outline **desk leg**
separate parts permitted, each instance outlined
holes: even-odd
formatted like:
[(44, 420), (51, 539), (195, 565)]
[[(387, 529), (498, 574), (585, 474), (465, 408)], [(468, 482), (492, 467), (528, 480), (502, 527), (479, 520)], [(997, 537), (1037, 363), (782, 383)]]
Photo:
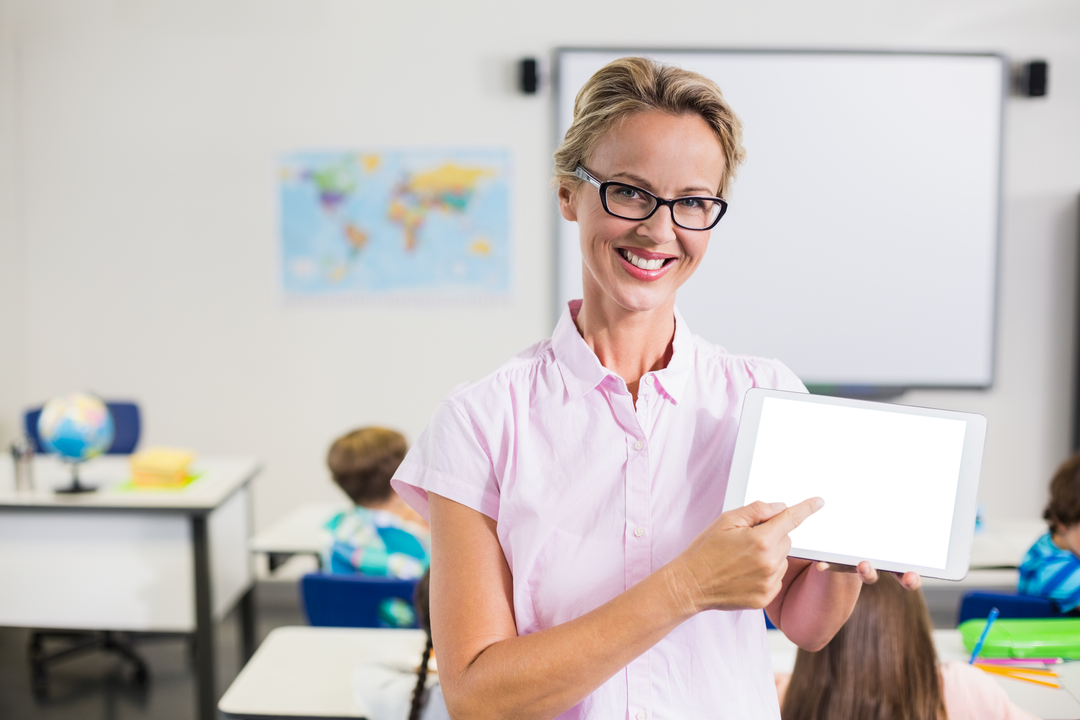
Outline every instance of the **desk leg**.
[(241, 645), (245, 663), (253, 656), (256, 646), (256, 621), (254, 597), (255, 593), (255, 585), (253, 584), (242, 596), (239, 603), (239, 615), (241, 638)]
[(196, 717), (200, 720), (214, 720), (217, 716), (215, 684), (215, 643), (212, 611), (209, 545), (207, 515), (191, 515), (194, 557), (196, 628), (195, 633), (196, 687)]

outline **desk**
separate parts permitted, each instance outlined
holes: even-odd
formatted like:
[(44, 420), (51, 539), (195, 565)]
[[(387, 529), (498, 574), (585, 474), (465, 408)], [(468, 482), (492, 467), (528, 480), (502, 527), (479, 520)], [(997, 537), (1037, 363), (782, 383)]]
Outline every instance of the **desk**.
[(970, 568), (975, 569), (1012, 568), (1018, 567), (1026, 552), (1036, 540), (1049, 530), (1044, 520), (1000, 520), (991, 523), (976, 532), (973, 537), (970, 558)]
[(40, 456), (34, 459), (34, 492), (15, 492), (11, 462), (0, 462), (0, 573), (5, 585), (0, 597), (0, 625), (17, 627), (194, 633), (195, 637), (199, 718), (210, 720), (216, 715), (214, 622), (240, 603), (244, 648), (250, 652), (254, 644), (254, 621), (251, 591), (254, 576), (247, 544), (251, 527), (251, 482), (261, 467), (251, 458), (205, 458), (192, 467), (203, 474), (181, 491), (125, 490), (120, 487), (130, 476), (127, 456), (103, 456), (87, 462), (79, 474), (85, 483), (100, 486), (97, 492), (78, 495), (56, 495), (51, 489), (70, 483), (70, 472), (56, 457)]
[[(391, 665), (407, 665), (417, 662), (424, 648), (425, 634), (418, 630), (350, 629), (343, 628), (283, 627), (271, 632), (222, 698), (218, 707), (230, 720), (246, 720), (250, 718), (364, 718), (366, 710), (353, 699), (350, 674), (359, 663), (381, 660)], [(1002, 677), (995, 677), (1016, 704), (1047, 720), (1080, 720), (1080, 661), (1057, 667), (1064, 688), (1055, 690)], [(768, 631), (768, 641), (775, 671), (790, 672), (795, 662), (796, 648), (780, 631)], [(968, 660), (959, 632), (954, 630), (934, 630), (934, 639), (941, 661)]]
[(227, 717), (238, 720), (252, 718), (364, 718), (368, 710), (354, 701), (351, 679), (353, 669), (360, 663), (380, 660), (396, 665), (418, 664), (426, 643), (426, 634), (421, 630), (363, 629), (310, 627), (280, 627), (269, 634), (223, 696), (217, 708)]
[(349, 505), (340, 501), (306, 503), (296, 508), (269, 527), (252, 537), (248, 547), (252, 552), (268, 554), (269, 568), (271, 572), (291, 556), (301, 554), (319, 557), (323, 549), (324, 538), (323, 529), (327, 521), (337, 513), (349, 509)]
[[(1052, 667), (1058, 674), (1063, 689), (1053, 689), (1003, 677), (994, 677), (1016, 705), (1045, 720), (1079, 720), (1080, 714), (1080, 660)], [(933, 636), (939, 659), (943, 662), (958, 661), (967, 662), (971, 655), (964, 647), (958, 630), (933, 630)], [(798, 648), (779, 631), (768, 631), (770, 651), (775, 672), (791, 672)]]

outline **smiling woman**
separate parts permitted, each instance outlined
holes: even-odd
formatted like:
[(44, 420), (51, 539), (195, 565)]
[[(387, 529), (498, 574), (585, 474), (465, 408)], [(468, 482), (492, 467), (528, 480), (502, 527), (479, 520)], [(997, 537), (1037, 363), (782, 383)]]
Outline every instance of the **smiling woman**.
[(675, 308), (676, 291), (696, 270), (727, 204), (722, 198), (743, 155), (738, 121), (714, 83), (696, 74), (640, 58), (623, 58), (601, 69), (579, 92), (574, 122), (554, 158), (560, 212), (580, 227), (584, 298), (570, 302), (551, 337), (520, 354), (487, 378), (456, 389), (440, 406), (395, 475), (394, 488), (432, 523), (431, 620), (444, 696), (452, 717), (601, 718), (779, 717), (761, 608), (800, 647), (817, 650), (829, 640), (851, 612), (862, 582), (877, 579), (867, 562), (855, 573), (835, 573), (788, 557), (788, 533), (823, 505), (817, 497), (790, 507), (757, 502), (743, 508), (722, 508), (744, 393), (754, 386), (802, 390), (800, 381), (778, 361), (731, 355), (691, 334)]

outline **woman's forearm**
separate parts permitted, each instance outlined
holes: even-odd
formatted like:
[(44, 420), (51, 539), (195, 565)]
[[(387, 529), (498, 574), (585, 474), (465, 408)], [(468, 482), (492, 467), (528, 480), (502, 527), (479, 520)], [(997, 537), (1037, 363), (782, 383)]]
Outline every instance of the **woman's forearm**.
[(785, 582), (785, 591), (769, 609), (770, 617), (792, 642), (804, 649), (813, 652), (819, 650), (828, 643), (848, 618), (858, 598), (863, 580), (857, 572), (820, 571), (812, 561), (791, 558), (789, 562), (789, 569)]
[[(552, 718), (576, 705), (632, 661), (657, 643), (682, 622), (694, 614), (691, 601), (683, 598), (670, 568), (663, 568), (602, 606), (570, 622), (525, 636), (501, 639), (486, 646), (459, 672), (450, 677), (440, 672), (449, 711), (454, 718)], [(436, 640), (441, 662), (444, 651)]]
[(455, 718), (551, 718), (572, 707), (691, 616), (706, 609), (764, 608), (780, 591), (790, 542), (786, 535), (820, 505), (810, 501), (788, 508), (757, 503), (723, 514), (676, 559), (599, 608), (562, 625), (519, 637), (513, 613), (513, 579), (499, 540), (495, 521), (465, 506), (431, 493), (429, 499), (432, 534), (431, 598), (433, 635), (447, 707)]

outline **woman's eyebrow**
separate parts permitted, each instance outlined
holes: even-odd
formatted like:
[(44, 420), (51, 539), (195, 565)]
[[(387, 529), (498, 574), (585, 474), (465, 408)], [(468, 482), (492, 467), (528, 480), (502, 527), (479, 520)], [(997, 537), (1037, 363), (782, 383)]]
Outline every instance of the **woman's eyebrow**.
[[(625, 179), (633, 184), (651, 192), (653, 191), (653, 186), (646, 179), (629, 172), (617, 172), (611, 176), (611, 179)], [(681, 189), (675, 197), (680, 197), (692, 195), (714, 196), (715, 190), (703, 185), (701, 186), (688, 186)]]

